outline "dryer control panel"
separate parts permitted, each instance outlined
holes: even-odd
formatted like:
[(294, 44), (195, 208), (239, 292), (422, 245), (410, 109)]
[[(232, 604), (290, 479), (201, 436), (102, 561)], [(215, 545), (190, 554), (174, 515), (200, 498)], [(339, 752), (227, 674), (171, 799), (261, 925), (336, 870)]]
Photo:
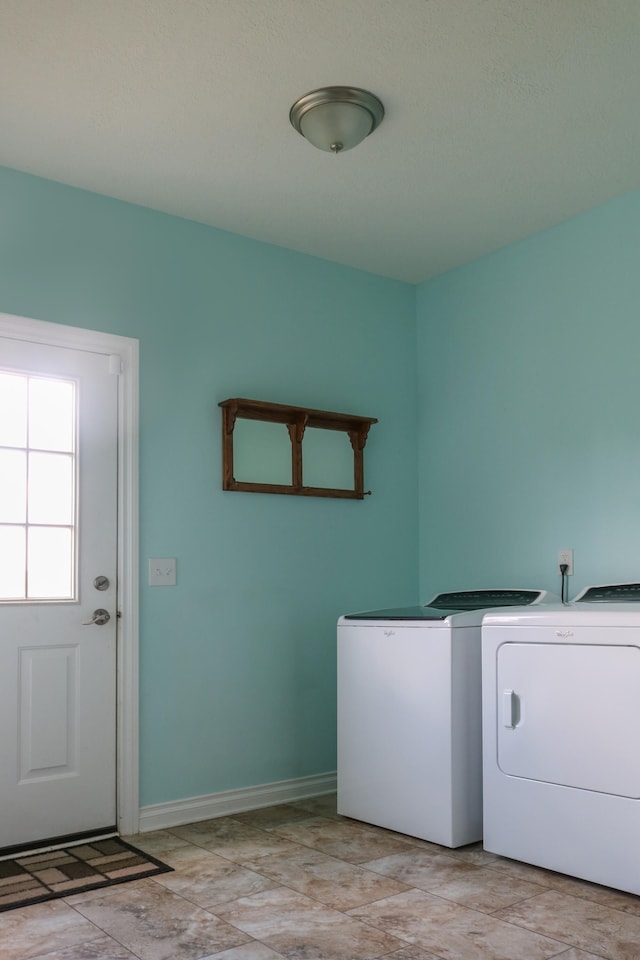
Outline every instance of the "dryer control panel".
[(581, 593), (576, 596), (574, 602), (590, 603), (609, 602), (607, 603), (628, 602), (640, 602), (640, 583), (623, 583), (621, 584), (607, 584), (603, 585), (586, 587)]

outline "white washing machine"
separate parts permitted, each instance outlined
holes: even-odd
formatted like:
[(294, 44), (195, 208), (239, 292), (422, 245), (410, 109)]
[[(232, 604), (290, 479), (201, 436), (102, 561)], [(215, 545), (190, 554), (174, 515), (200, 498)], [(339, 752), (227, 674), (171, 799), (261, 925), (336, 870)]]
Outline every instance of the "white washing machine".
[(481, 691), (481, 624), (483, 609), (510, 604), (538, 604), (550, 598), (541, 590), (480, 590), (438, 594), (428, 606), (375, 611), (344, 616), (338, 620), (338, 812), (343, 815), (451, 847), (476, 842), (482, 835)]
[(484, 846), (488, 851), (640, 895), (640, 584), (619, 584), (586, 588), (572, 603), (548, 607), (514, 609), (486, 614), (482, 630), (483, 710)]

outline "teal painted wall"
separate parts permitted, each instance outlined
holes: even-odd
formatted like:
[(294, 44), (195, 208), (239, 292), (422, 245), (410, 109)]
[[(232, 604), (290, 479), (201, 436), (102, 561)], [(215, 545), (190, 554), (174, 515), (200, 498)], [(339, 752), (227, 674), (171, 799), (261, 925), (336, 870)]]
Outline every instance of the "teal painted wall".
[[(346, 611), (415, 602), (417, 582), (417, 382), (415, 358), (415, 291), (414, 287), (5, 169), (0, 171), (0, 311), (139, 338), (141, 353), (141, 799), (143, 805), (335, 770), (335, 620)], [(219, 401), (234, 395), (378, 417), (365, 450), (365, 482), (374, 495), (361, 502), (222, 492)], [(174, 588), (146, 587), (149, 556), (177, 556), (179, 584)]]
[(571, 547), (575, 552), (575, 573), (569, 584), (571, 597), (586, 584), (640, 579), (640, 192), (630, 194), (420, 286), (417, 291), (420, 434), (419, 481), (421, 562), (420, 579), (421, 600), (438, 589), (504, 586), (541, 586), (558, 591), (557, 549)]

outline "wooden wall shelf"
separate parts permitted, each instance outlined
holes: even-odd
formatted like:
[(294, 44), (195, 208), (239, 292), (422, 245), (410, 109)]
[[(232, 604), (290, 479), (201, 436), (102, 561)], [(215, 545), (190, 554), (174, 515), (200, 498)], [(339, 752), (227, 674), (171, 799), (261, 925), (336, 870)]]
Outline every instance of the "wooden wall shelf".
[[(364, 480), (363, 453), (371, 425), (378, 422), (376, 418), (371, 418), (240, 398), (232, 398), (219, 403), (223, 416), (222, 432), (223, 448), (223, 490), (337, 498), (364, 499)], [(234, 428), (238, 418), (286, 425), (291, 443), (291, 484), (283, 484), (237, 481), (234, 476)], [(305, 486), (303, 480), (303, 439), (307, 428), (345, 432), (349, 436), (354, 458), (353, 471), (354, 479), (353, 488)]]

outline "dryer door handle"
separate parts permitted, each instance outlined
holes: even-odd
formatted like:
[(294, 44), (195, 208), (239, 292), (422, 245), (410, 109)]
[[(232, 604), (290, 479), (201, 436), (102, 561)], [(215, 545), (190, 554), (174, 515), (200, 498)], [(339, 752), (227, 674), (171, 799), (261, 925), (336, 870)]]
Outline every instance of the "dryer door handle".
[(516, 727), (520, 718), (520, 705), (519, 698), (513, 689), (504, 689), (502, 695), (502, 721), (504, 726), (512, 729)]

